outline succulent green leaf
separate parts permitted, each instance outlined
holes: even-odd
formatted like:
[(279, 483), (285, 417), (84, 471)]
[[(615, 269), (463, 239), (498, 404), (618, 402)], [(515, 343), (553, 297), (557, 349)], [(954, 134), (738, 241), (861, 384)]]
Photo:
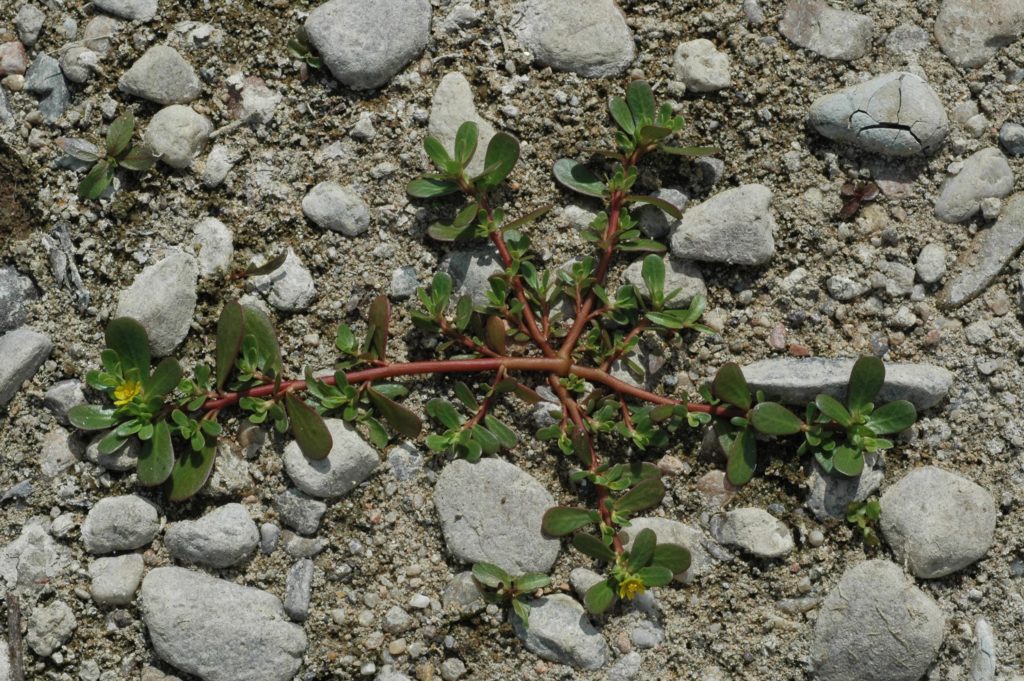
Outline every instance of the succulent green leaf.
[(629, 552), (629, 563), (631, 570), (636, 571), (648, 566), (653, 559), (656, 545), (657, 544), (655, 532), (649, 528), (645, 528), (638, 533), (634, 539), (632, 546)]
[(612, 117), (627, 135), (632, 136), (636, 130), (635, 121), (627, 103), (622, 97), (611, 97), (609, 101), (609, 109)]
[(89, 431), (102, 430), (113, 427), (117, 422), (114, 410), (106, 409), (96, 405), (84, 404), (72, 407), (68, 412), (68, 418), (71, 424), (80, 429)]
[(627, 239), (619, 242), (617, 247), (619, 251), (624, 252), (664, 253), (667, 249), (665, 245), (657, 241), (649, 239)]
[(216, 447), (207, 447), (197, 450), (188, 447), (183, 455), (177, 457), (167, 482), (167, 495), (169, 500), (175, 502), (185, 500), (195, 495), (206, 483), (212, 470), (216, 456)]
[(753, 427), (760, 433), (779, 436), (795, 434), (801, 431), (803, 424), (801, 420), (788, 409), (778, 403), (772, 402), (762, 402), (754, 407), (750, 412), (750, 420)]
[(660, 543), (655, 547), (652, 562), (652, 566), (664, 567), (677, 575), (685, 572), (691, 566), (691, 554), (689, 550), (684, 547), (677, 544), (669, 543)]
[(871, 431), (877, 435), (899, 433), (913, 425), (917, 418), (916, 410), (913, 404), (905, 400), (900, 400), (885, 404), (872, 412), (869, 417), (866, 424)]
[(599, 198), (604, 196), (607, 190), (606, 184), (584, 165), (571, 159), (563, 158), (557, 161), (554, 166), (554, 174), (557, 180), (565, 187), (582, 194)]
[(493, 136), (488, 144), (485, 156), (485, 168), (481, 175), (476, 178), (478, 185), (482, 188), (493, 188), (502, 182), (510, 173), (519, 159), (520, 147), (517, 139), (506, 133), (500, 132)]
[(738, 487), (743, 485), (751, 480), (756, 469), (757, 460), (756, 449), (756, 441), (752, 432), (748, 429), (744, 429), (735, 435), (727, 450), (727, 477), (730, 483)]
[(99, 442), (97, 446), (98, 452), (102, 455), (109, 455), (114, 453), (121, 449), (127, 442), (127, 436), (119, 434), (118, 430), (126, 424), (122, 423), (115, 429), (107, 433)]
[(156, 159), (146, 146), (136, 145), (131, 148), (127, 153), (117, 159), (117, 164), (128, 170), (139, 172), (145, 171), (151, 168), (156, 163)]
[(492, 434), (496, 437), (503, 448), (510, 449), (514, 447), (518, 441), (516, 434), (506, 425), (493, 416), (489, 414), (485, 416), (485, 423)]
[(472, 565), (472, 573), (474, 578), (481, 584), (487, 587), (494, 588), (499, 588), (504, 584), (508, 584), (512, 581), (510, 576), (505, 570), (498, 566), (490, 563), (480, 562)]
[(656, 197), (643, 195), (628, 195), (625, 200), (629, 202), (648, 204), (655, 206), (675, 219), (681, 219), (682, 214), (678, 207), (667, 201)]
[(333, 444), (333, 439), (322, 417), (314, 409), (298, 398), (293, 393), (289, 392), (285, 396), (285, 407), (291, 426), (292, 433), (303, 454), (309, 459), (320, 460), (325, 458), (330, 454)]
[(858, 450), (844, 445), (839, 445), (834, 451), (831, 458), (834, 469), (845, 476), (854, 477), (860, 475), (863, 470), (864, 464), (862, 452)]
[(225, 305), (218, 320), (216, 340), (215, 366), (216, 386), (218, 393), (222, 391), (233, 368), (241, 348), (243, 339), (245, 335), (244, 312), (241, 304), (236, 301), (231, 301)]
[(642, 142), (647, 143), (655, 142), (669, 136), (673, 133), (672, 129), (664, 127), (652, 125), (646, 125), (641, 127), (638, 135)]
[(456, 304), (455, 314), (453, 320), (455, 327), (460, 331), (465, 330), (472, 319), (473, 307), (472, 297), (468, 294), (463, 294), (459, 299)]
[(632, 515), (638, 512), (658, 505), (664, 497), (665, 487), (660, 477), (654, 477), (643, 480), (633, 487), (613, 504), (616, 512), (626, 515)]
[(641, 270), (642, 278), (648, 290), (649, 296), (656, 306), (660, 306), (664, 296), (664, 289), (665, 269), (664, 260), (660, 257), (656, 255), (648, 255), (643, 261)]
[(183, 374), (181, 367), (177, 360), (172, 357), (165, 357), (157, 366), (150, 377), (144, 381), (144, 390), (147, 397), (165, 396), (171, 392), (178, 386)]
[(517, 590), (524, 593), (529, 593), (546, 587), (550, 585), (551, 581), (548, 575), (541, 573), (527, 573), (514, 580), (514, 585)]
[(847, 405), (850, 411), (855, 414), (863, 414), (867, 406), (873, 403), (882, 387), (885, 377), (885, 369), (884, 364), (879, 358), (872, 356), (863, 356), (858, 359), (852, 368), (847, 390)]
[(512, 600), (512, 605), (514, 613), (520, 620), (524, 629), (529, 629), (529, 620), (530, 608), (521, 598), (516, 598)]
[(650, 566), (638, 570), (637, 574), (647, 587), (658, 587), (667, 585), (671, 582), (674, 576), (673, 572), (668, 568), (660, 566)]
[(439, 139), (429, 134), (424, 140), (423, 145), (427, 154), (440, 171), (446, 173), (453, 173), (455, 164)]
[(739, 365), (733, 362), (729, 362), (722, 366), (717, 373), (713, 381), (712, 390), (715, 396), (720, 400), (744, 410), (750, 409), (752, 396), (750, 389)]
[(820, 411), (843, 427), (849, 427), (852, 423), (852, 417), (845, 407), (837, 400), (829, 395), (825, 394), (820, 394), (815, 399), (815, 404)]
[(593, 535), (583, 533), (579, 533), (574, 536), (572, 543), (575, 548), (589, 557), (600, 560), (613, 563), (616, 557), (615, 553), (599, 538)]
[(454, 149), (455, 160), (464, 167), (470, 162), (477, 148), (478, 136), (478, 127), (476, 123), (468, 121), (461, 124), (456, 134)]
[(404, 437), (411, 438), (418, 437), (422, 429), (422, 423), (417, 415), (402, 405), (390, 399), (371, 387), (366, 391), (369, 398), (379, 413), (391, 426), (397, 432)]
[(547, 204), (536, 209), (525, 215), (502, 226), (505, 231), (519, 228), (536, 220), (548, 212), (554, 207), (553, 204)]
[(268, 358), (268, 365), (262, 368), (272, 371), (275, 376), (280, 375), (282, 365), (279, 347), (273, 326), (267, 315), (257, 308), (249, 306), (243, 306), (243, 322), (246, 335), (253, 335), (257, 348), (262, 356)]
[(106, 141), (106, 150), (108, 157), (114, 158), (121, 155), (128, 147), (131, 141), (135, 126), (133, 113), (128, 111), (117, 118), (109, 125)]
[(119, 355), (123, 370), (136, 369), (141, 377), (149, 376), (150, 352), (147, 333), (141, 324), (133, 319), (126, 317), (113, 319), (108, 325), (105, 334), (107, 347), (115, 351)]
[(594, 513), (590, 510), (582, 508), (555, 507), (547, 510), (542, 519), (542, 531), (549, 536), (556, 537), (566, 536), (587, 525), (595, 522)]
[(648, 83), (642, 80), (633, 80), (627, 88), (626, 99), (637, 128), (651, 123), (655, 120), (656, 107), (652, 91)]
[(426, 412), (448, 429), (453, 429), (458, 428), (463, 424), (463, 419), (454, 407), (448, 402), (440, 398), (434, 398), (427, 403), (426, 408)]
[(479, 409), (479, 404), (472, 390), (462, 381), (459, 381), (454, 384), (453, 389), (456, 396), (462, 404), (466, 406), (467, 409), (474, 410)]
[(113, 178), (114, 172), (114, 167), (112, 163), (106, 160), (101, 160), (95, 164), (83, 180), (79, 183), (78, 190), (78, 194), (80, 198), (92, 200), (97, 199), (110, 184)]
[(588, 612), (597, 615), (604, 613), (616, 601), (617, 597), (613, 584), (610, 580), (603, 580), (590, 588), (587, 592), (584, 598), (584, 604)]
[(166, 421), (160, 421), (155, 424), (153, 437), (143, 443), (137, 464), (137, 477), (140, 485), (151, 487), (163, 484), (171, 474), (175, 463), (175, 459), (170, 430)]
[(479, 424), (471, 427), (471, 432), (474, 440), (481, 446), (483, 453), (488, 455), (492, 455), (498, 452), (500, 448), (500, 444), (497, 438), (485, 428)]
[(411, 181), (407, 186), (407, 193), (415, 198), (434, 198), (449, 195), (458, 192), (460, 188), (456, 182), (446, 179), (430, 177), (421, 177)]
[(374, 298), (369, 308), (368, 319), (368, 325), (373, 334), (372, 346), (377, 358), (382, 359), (386, 357), (386, 348), (388, 340), (391, 310), (389, 301), (386, 295), (381, 294)]
[(500, 355), (506, 354), (506, 347), (507, 337), (505, 324), (502, 319), (495, 315), (488, 316), (485, 328), (485, 340), (488, 347), (492, 350)]

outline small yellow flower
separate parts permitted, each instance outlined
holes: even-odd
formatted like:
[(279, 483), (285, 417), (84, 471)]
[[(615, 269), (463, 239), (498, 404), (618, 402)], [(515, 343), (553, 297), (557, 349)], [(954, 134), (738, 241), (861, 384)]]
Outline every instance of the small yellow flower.
[(626, 600), (631, 600), (644, 593), (646, 588), (642, 580), (636, 576), (630, 576), (619, 583), (618, 590), (619, 597)]
[(132, 402), (141, 392), (142, 387), (140, 382), (128, 380), (116, 387), (114, 393), (114, 405), (117, 407), (122, 407)]

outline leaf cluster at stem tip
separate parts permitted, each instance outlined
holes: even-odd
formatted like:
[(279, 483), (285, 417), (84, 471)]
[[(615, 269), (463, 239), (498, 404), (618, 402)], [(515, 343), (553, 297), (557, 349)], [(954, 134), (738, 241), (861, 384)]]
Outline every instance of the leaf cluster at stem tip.
[(129, 111), (115, 119), (109, 126), (105, 144), (105, 154), (101, 156), (78, 146), (66, 146), (64, 151), (74, 158), (81, 161), (95, 164), (79, 184), (78, 193), (80, 198), (94, 200), (98, 198), (110, 184), (117, 168), (140, 172), (150, 169), (156, 160), (146, 147), (132, 144), (135, 125), (133, 113)]

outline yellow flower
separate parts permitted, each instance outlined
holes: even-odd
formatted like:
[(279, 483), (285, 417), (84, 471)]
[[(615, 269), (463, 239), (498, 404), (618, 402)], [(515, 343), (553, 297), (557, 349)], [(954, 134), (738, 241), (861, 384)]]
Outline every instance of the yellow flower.
[(619, 597), (626, 600), (631, 600), (644, 593), (646, 588), (642, 580), (636, 576), (630, 576), (619, 583), (618, 590)]
[(122, 407), (132, 402), (141, 392), (142, 388), (141, 383), (131, 380), (127, 380), (115, 388), (114, 393), (114, 405), (117, 407)]

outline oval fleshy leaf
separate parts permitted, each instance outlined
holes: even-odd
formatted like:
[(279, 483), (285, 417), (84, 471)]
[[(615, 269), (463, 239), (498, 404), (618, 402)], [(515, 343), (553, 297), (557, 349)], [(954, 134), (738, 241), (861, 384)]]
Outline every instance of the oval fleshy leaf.
[(658, 587), (666, 585), (670, 583), (674, 576), (673, 572), (667, 568), (659, 566), (651, 566), (640, 569), (637, 574), (647, 587)]
[(476, 179), (478, 185), (482, 188), (493, 188), (502, 182), (510, 173), (519, 159), (520, 149), (518, 139), (506, 133), (500, 132), (492, 137), (488, 144), (485, 156), (485, 169)]
[(487, 587), (498, 588), (504, 583), (510, 582), (511, 578), (506, 571), (494, 564), (482, 562), (472, 564), (472, 576), (479, 582)]
[(834, 470), (848, 477), (856, 477), (862, 473), (864, 465), (863, 453), (856, 449), (841, 445), (834, 450), (831, 459)]
[(875, 356), (863, 356), (857, 360), (852, 368), (847, 390), (847, 405), (850, 411), (856, 414), (864, 412), (866, 406), (873, 403), (882, 387), (885, 377), (885, 370), (884, 363)]
[(457, 131), (455, 139), (454, 150), (455, 159), (460, 165), (464, 167), (468, 165), (476, 150), (478, 139), (478, 124), (468, 121), (462, 124)]
[(676, 575), (684, 573), (691, 566), (691, 552), (684, 547), (677, 544), (669, 543), (659, 544), (655, 548), (652, 560), (650, 565), (667, 568)]
[(141, 485), (150, 487), (159, 485), (165, 482), (171, 474), (175, 462), (173, 446), (169, 427), (165, 421), (159, 421), (155, 426), (152, 438), (143, 442), (137, 465), (137, 478)]
[(712, 390), (715, 396), (724, 402), (745, 410), (750, 409), (751, 403), (751, 392), (739, 365), (733, 362), (729, 362), (721, 367), (716, 374), (712, 386)]
[(522, 575), (514, 580), (514, 586), (519, 592), (528, 593), (544, 588), (550, 585), (551, 581), (548, 575), (541, 573), (527, 573)]
[(899, 433), (913, 425), (917, 418), (916, 410), (913, 404), (905, 400), (900, 400), (885, 404), (872, 412), (867, 421), (868, 428), (877, 435)]
[(316, 460), (324, 459), (330, 454), (333, 444), (333, 439), (322, 417), (311, 407), (296, 397), (289, 391), (285, 396), (285, 406), (291, 426), (292, 433), (303, 454), (308, 458)]
[(847, 410), (839, 401), (827, 394), (819, 394), (815, 399), (815, 404), (820, 411), (843, 427), (847, 427), (851, 425), (852, 421), (851, 415)]
[(132, 111), (128, 111), (117, 118), (109, 125), (106, 141), (106, 152), (109, 157), (116, 157), (122, 154), (128, 147), (131, 141), (134, 129), (134, 117)]
[(542, 531), (549, 536), (556, 537), (566, 536), (583, 527), (594, 522), (593, 514), (590, 510), (581, 508), (561, 507), (554, 507), (546, 511), (542, 519)]
[(245, 334), (244, 315), (243, 307), (236, 301), (231, 301), (225, 305), (219, 318), (217, 327), (215, 365), (216, 387), (218, 392), (222, 392), (238, 357)]
[(115, 351), (120, 358), (123, 370), (136, 369), (139, 373), (140, 378), (148, 376), (151, 357), (147, 333), (142, 325), (135, 320), (127, 317), (121, 317), (110, 321), (105, 332), (105, 338), (107, 347)]
[(616, 558), (616, 554), (599, 538), (593, 535), (583, 533), (579, 533), (574, 536), (572, 543), (575, 548), (589, 557), (608, 562), (614, 562)]
[(632, 136), (636, 128), (632, 113), (626, 101), (620, 97), (612, 97), (609, 101), (609, 110), (613, 119), (623, 130), (628, 135)]
[(183, 501), (195, 495), (206, 483), (212, 470), (216, 456), (216, 447), (211, 447), (195, 450), (187, 446), (185, 452), (175, 462), (167, 482), (167, 496), (170, 501)]
[(430, 177), (421, 177), (411, 181), (407, 186), (407, 193), (415, 198), (431, 198), (443, 196), (455, 193), (459, 191), (459, 187), (457, 183), (445, 179)]
[(506, 354), (506, 327), (504, 321), (496, 315), (492, 315), (488, 317), (485, 328), (485, 337), (486, 345), (492, 350), (500, 355)]
[(113, 427), (117, 422), (113, 409), (106, 409), (96, 405), (84, 404), (72, 407), (68, 412), (68, 418), (71, 424), (80, 429), (90, 431), (107, 429)]
[(243, 306), (243, 318), (245, 334), (253, 336), (256, 342), (256, 346), (263, 357), (267, 359), (267, 365), (262, 368), (276, 376), (280, 375), (282, 365), (279, 347), (272, 323), (265, 313), (255, 307)]
[(605, 612), (616, 601), (617, 597), (612, 583), (608, 580), (604, 580), (592, 586), (587, 592), (584, 598), (584, 604), (588, 612), (592, 614), (599, 615)]
[(655, 532), (649, 528), (645, 528), (638, 533), (633, 541), (632, 547), (629, 552), (629, 565), (632, 570), (636, 571), (648, 566), (652, 561), (657, 542)]
[(744, 429), (731, 439), (727, 452), (727, 478), (730, 483), (738, 487), (743, 485), (751, 480), (755, 472), (757, 463), (756, 442), (752, 432), (748, 429)]
[(599, 198), (603, 197), (607, 189), (606, 185), (591, 171), (584, 165), (571, 159), (564, 158), (558, 160), (554, 166), (554, 174), (557, 180), (565, 187), (582, 194)]
[(803, 424), (801, 420), (787, 408), (775, 402), (764, 402), (755, 406), (750, 413), (750, 420), (753, 427), (760, 433), (777, 436), (794, 434), (801, 431)]
[(157, 366), (150, 377), (144, 383), (144, 389), (147, 397), (159, 396), (163, 397), (170, 393), (178, 386), (183, 374), (181, 367), (177, 360), (172, 357), (165, 357)]
[(378, 359), (386, 358), (386, 348), (388, 340), (391, 308), (390, 303), (386, 295), (381, 294), (374, 298), (369, 308), (368, 317), (368, 326), (372, 334), (372, 348), (376, 353)]
[(382, 394), (372, 388), (368, 388), (367, 394), (376, 409), (394, 430), (404, 437), (411, 438), (418, 437), (422, 429), (422, 423), (418, 416), (407, 408)]
[(660, 477), (652, 477), (644, 480), (634, 486), (624, 495), (615, 502), (613, 506), (616, 512), (627, 515), (631, 515), (658, 505), (665, 495), (665, 487)]

